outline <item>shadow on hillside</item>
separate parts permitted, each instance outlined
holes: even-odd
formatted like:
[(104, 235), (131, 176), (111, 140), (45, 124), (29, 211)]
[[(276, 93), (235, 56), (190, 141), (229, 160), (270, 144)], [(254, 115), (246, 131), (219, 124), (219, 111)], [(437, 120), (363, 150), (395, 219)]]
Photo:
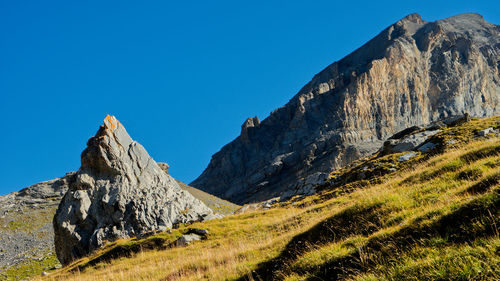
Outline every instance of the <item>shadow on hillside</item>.
[[(498, 234), (500, 223), (500, 189), (496, 188), (492, 191), (431, 222), (425, 222), (425, 217), (392, 233), (372, 238), (363, 246), (352, 254), (335, 259), (323, 264), (312, 272), (294, 272), (300, 274), (313, 273), (309, 280), (338, 280), (354, 274), (359, 274), (374, 266), (377, 261), (393, 257), (399, 253), (407, 251), (415, 246), (427, 244), (431, 238), (441, 237), (449, 243), (459, 244), (479, 238)], [(321, 222), (307, 231), (294, 237), (278, 257), (258, 265), (257, 269), (247, 275), (241, 277), (237, 280), (282, 280), (284, 275), (291, 273), (288, 267), (302, 254), (311, 248), (306, 245), (315, 245), (338, 241), (354, 234), (368, 235), (379, 229), (382, 224), (381, 218), (383, 214), (381, 206), (373, 206), (369, 208), (356, 210), (351, 209)]]
[(486, 192), (492, 187), (497, 186), (500, 182), (500, 173), (495, 173), (493, 174), (488, 176), (482, 179), (465, 190), (463, 193), (477, 194), (481, 194)]
[(102, 262), (108, 262), (115, 259), (123, 257), (131, 257), (135, 254), (141, 252), (145, 250), (163, 250), (169, 247), (170, 240), (166, 238), (160, 237), (151, 237), (143, 240), (137, 239), (132, 240), (132, 242), (121, 245), (119, 244), (105, 251), (101, 254), (88, 260), (88, 261), (81, 264), (77, 265), (70, 269), (70, 271), (82, 271), (87, 268), (94, 266)]
[[(258, 280), (275, 280), (280, 278), (274, 274), (283, 270), (285, 266), (302, 254), (310, 249), (311, 244), (316, 246), (342, 240), (349, 236), (358, 235), (368, 235), (375, 232), (381, 228), (383, 223), (383, 218), (388, 212), (381, 209), (382, 204), (377, 204), (372, 206), (360, 207), (353, 207), (345, 210), (317, 224), (307, 231), (295, 236), (287, 245), (279, 256), (269, 261), (260, 264), (256, 270), (251, 274), (253, 279)], [(237, 280), (252, 280), (247, 276), (243, 276)]]

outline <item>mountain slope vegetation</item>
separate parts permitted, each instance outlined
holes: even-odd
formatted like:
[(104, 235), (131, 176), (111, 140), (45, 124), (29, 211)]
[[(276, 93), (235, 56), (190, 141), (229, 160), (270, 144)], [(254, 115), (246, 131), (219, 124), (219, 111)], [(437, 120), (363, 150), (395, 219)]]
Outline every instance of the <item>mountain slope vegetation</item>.
[[(35, 203), (28, 204), (29, 198), (20, 197), (19, 201), (11, 201), (5, 197), (0, 208), (0, 227), (0, 280), (25, 280), (30, 277), (39, 275), (43, 272), (52, 270), (60, 266), (54, 250), (54, 237), (52, 226), (52, 220), (57, 208), (58, 204), (61, 199), (61, 195), (40, 199), (35, 199)], [(197, 189), (187, 185), (180, 181), (176, 180), (180, 187), (190, 193), (196, 198), (200, 200), (215, 212), (223, 215), (232, 214), (239, 206), (230, 202), (221, 199)], [(35, 191), (42, 184), (49, 186), (54, 181), (50, 181), (46, 183), (41, 183), (30, 187), (24, 190)], [(4, 267), (2, 263), (6, 263), (13, 259), (16, 262)]]
[[(183, 225), (169, 232), (158, 233), (142, 239), (131, 239), (115, 241), (94, 254), (74, 262), (66, 267), (51, 272), (40, 280), (500, 280), (500, 140), (495, 133), (480, 136), (481, 129), (500, 127), (500, 116), (484, 119), (476, 119), (464, 124), (445, 129), (431, 138), (439, 145), (427, 153), (420, 153), (406, 162), (399, 162), (397, 154), (365, 158), (332, 175), (329, 183), (322, 187), (319, 193), (309, 196), (298, 196), (289, 201), (275, 204), (270, 208), (265, 208), (206, 222)], [(205, 239), (183, 247), (174, 247), (174, 241), (183, 234), (191, 232), (194, 227), (209, 230)], [(364, 177), (354, 176), (363, 172)]]

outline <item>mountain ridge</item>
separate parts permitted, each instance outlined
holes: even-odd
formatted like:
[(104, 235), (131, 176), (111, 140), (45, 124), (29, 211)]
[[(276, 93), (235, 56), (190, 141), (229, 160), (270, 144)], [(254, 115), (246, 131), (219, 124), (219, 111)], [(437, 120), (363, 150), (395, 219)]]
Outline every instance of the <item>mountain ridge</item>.
[(275, 110), (261, 122), (250, 117), (243, 123), (241, 135), (215, 153), (206, 169), (191, 185), (225, 199), (238, 203), (245, 203), (265, 200), (283, 194), (299, 179), (315, 172), (327, 173), (340, 168), (357, 159), (375, 152), (385, 139), (396, 132), (415, 125), (422, 125), (448, 117), (467, 113), (475, 117), (489, 116), (500, 113), (500, 82), (499, 69), (500, 51), (499, 26), (486, 22), (481, 15), (468, 13), (433, 22), (424, 21), (418, 14), (411, 14), (385, 29), (371, 40), (342, 59), (330, 65), (317, 74), (285, 105)]

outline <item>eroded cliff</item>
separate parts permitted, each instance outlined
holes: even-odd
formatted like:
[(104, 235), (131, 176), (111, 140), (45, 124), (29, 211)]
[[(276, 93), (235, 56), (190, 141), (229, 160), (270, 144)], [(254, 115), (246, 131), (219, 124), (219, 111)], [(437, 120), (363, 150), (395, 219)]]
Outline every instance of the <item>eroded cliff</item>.
[(242, 126), (241, 135), (214, 155), (207, 168), (191, 185), (220, 197), (239, 203), (259, 201), (279, 196), (294, 187), (297, 181), (313, 174), (328, 173), (376, 151), (389, 136), (408, 127), (425, 124), (447, 117), (468, 113), (474, 117), (489, 116), (500, 113), (500, 26), (488, 23), (479, 14), (463, 14), (429, 23), (416, 14), (412, 14), (393, 24), (363, 46), (341, 60), (332, 64), (318, 74), (284, 106), (272, 112), (269, 117), (260, 122), (257, 118), (249, 118)]

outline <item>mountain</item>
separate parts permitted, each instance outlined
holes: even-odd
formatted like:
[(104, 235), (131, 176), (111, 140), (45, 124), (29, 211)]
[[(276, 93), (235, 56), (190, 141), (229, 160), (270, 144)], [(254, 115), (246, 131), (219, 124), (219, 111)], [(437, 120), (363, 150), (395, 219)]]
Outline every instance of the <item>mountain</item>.
[(341, 60), (332, 64), (319, 73), (284, 106), (275, 110), (261, 122), (257, 117), (249, 118), (242, 124), (240, 136), (214, 154), (207, 168), (191, 185), (207, 192), (236, 203), (254, 202), (288, 194), (295, 189), (298, 181), (310, 181), (327, 178), (328, 174), (378, 150), (387, 138), (397, 132), (415, 125), (423, 125), (453, 116), (468, 114), (474, 117), (489, 116), (500, 113), (500, 26), (486, 22), (481, 15), (468, 13), (429, 23), (416, 14), (412, 14), (391, 25), (363, 46)]
[[(499, 280), (500, 274), (500, 133), (500, 115), (490, 118), (474, 119), (441, 128), (420, 147), (428, 147), (431, 142), (434, 148), (399, 152), (382, 152), (354, 162), (351, 166), (334, 172), (326, 183), (316, 189), (318, 193), (308, 196), (296, 196), (289, 201), (264, 204), (258, 208), (220, 219), (183, 225), (169, 232), (158, 233), (144, 239), (136, 238), (119, 240), (109, 244), (100, 251), (58, 270), (50, 271), (43, 280), (221, 280), (332, 280)], [(203, 229), (206, 237), (185, 247), (179, 247), (175, 242), (179, 237)], [(406, 134), (401, 140), (422, 133), (417, 130)]]

